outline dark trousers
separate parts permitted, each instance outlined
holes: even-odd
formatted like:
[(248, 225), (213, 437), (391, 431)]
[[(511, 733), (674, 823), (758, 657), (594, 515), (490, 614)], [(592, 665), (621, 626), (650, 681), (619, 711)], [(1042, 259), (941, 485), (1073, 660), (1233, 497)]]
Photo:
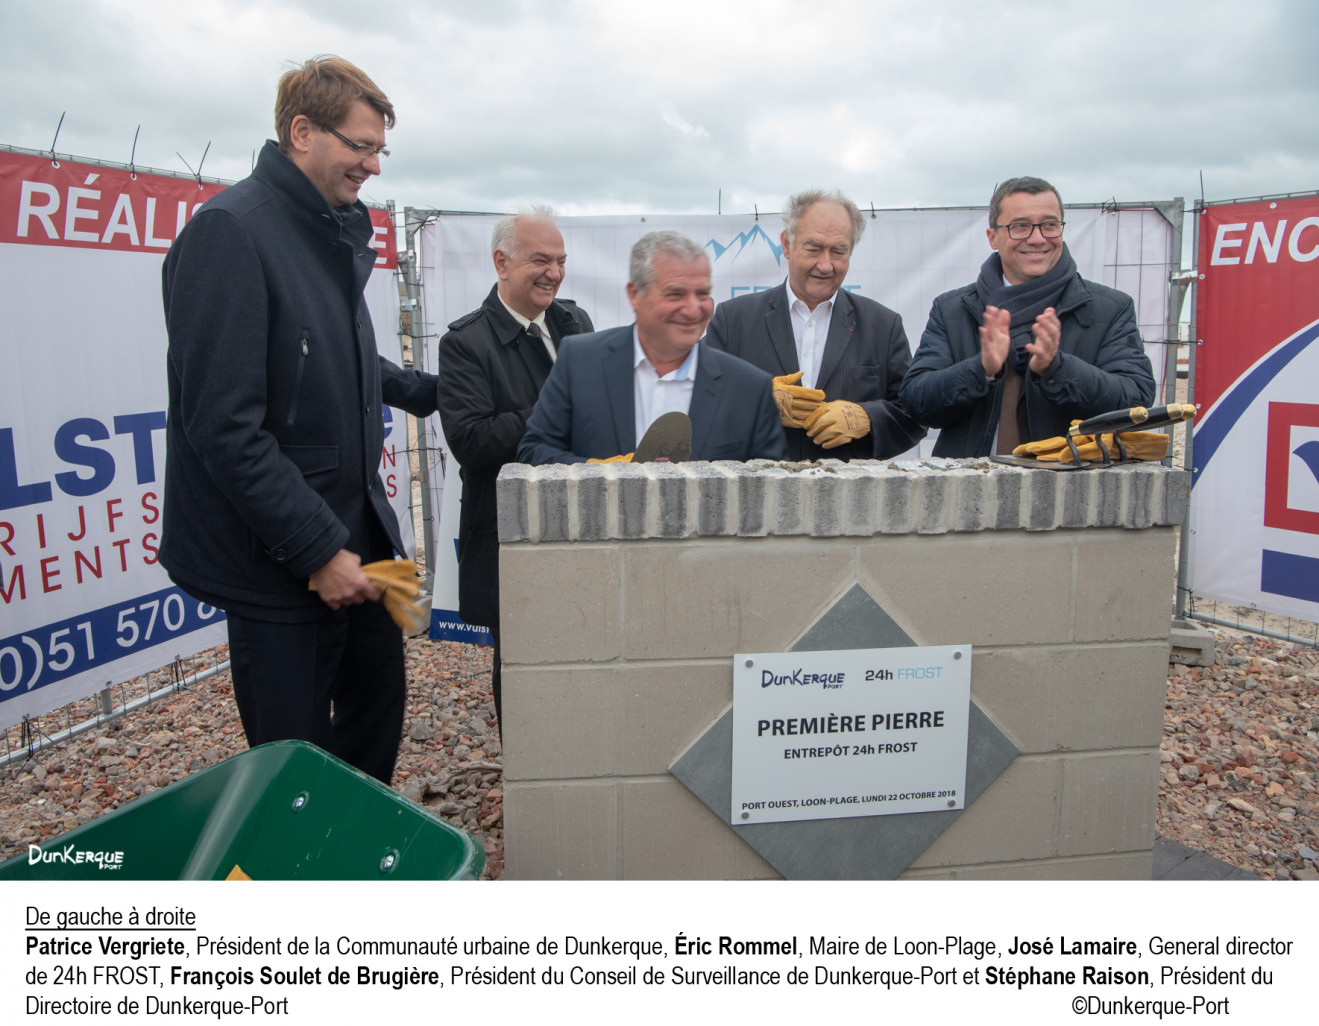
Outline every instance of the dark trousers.
[(401, 632), (380, 603), (368, 602), (331, 611), (308, 623), (275, 623), (229, 614), (227, 620), (235, 697), (246, 736), (251, 747), (274, 740), (297, 739), (309, 741), (388, 785), (391, 781), (402, 730), (406, 687)]

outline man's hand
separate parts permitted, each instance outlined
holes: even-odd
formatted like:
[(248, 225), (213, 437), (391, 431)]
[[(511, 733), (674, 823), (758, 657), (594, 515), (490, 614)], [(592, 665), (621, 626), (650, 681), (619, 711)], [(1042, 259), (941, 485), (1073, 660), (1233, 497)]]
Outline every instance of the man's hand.
[(872, 428), (869, 416), (861, 406), (845, 400), (837, 400), (821, 404), (804, 425), (809, 437), (826, 449), (831, 449), (868, 434)]
[(985, 310), (983, 323), (979, 330), (982, 364), (986, 377), (993, 378), (1001, 372), (1010, 351), (1010, 311), (988, 305)]
[(781, 422), (785, 427), (796, 428), (804, 428), (808, 419), (818, 410), (825, 398), (825, 394), (822, 390), (802, 387), (797, 384), (805, 372), (799, 371), (793, 374), (774, 377), (772, 384), (772, 394), (780, 415)]
[(631, 462), (634, 452), (605, 458), (588, 458), (586, 462), (606, 463), (627, 462)]
[(1033, 331), (1034, 341), (1026, 345), (1026, 351), (1031, 354), (1029, 369), (1037, 375), (1043, 375), (1055, 358), (1060, 344), (1061, 324), (1054, 308), (1049, 307), (1035, 319)]
[(341, 548), (330, 561), (312, 574), (308, 585), (332, 610), (338, 610), (341, 606), (379, 600), (382, 592), (362, 573), (360, 556)]

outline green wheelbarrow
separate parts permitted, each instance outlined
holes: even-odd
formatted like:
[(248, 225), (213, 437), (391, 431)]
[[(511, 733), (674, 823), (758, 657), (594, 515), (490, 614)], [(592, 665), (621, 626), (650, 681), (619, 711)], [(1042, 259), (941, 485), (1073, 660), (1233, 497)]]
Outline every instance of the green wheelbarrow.
[(301, 741), (280, 741), (247, 750), (124, 806), (0, 864), (0, 880), (146, 880), (199, 879), (358, 880), (375, 879), (442, 880), (477, 879), (484, 865), (485, 854), (474, 838), (312, 744)]

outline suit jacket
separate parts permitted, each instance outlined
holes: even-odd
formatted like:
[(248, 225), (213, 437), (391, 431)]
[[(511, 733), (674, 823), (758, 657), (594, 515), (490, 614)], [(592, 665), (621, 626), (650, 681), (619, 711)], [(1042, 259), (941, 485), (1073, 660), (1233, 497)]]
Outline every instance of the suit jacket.
[[(478, 309), (453, 322), (439, 343), (437, 404), (446, 443), (459, 464), (463, 484), (459, 531), (459, 613), (467, 623), (498, 628), (498, 550), (495, 482), (502, 465), (515, 461), (524, 426), (552, 364), (542, 340), (532, 340), (499, 300), (496, 285)], [(546, 321), (552, 340), (593, 330), (589, 316), (569, 301), (554, 301), (547, 310)]]
[[(842, 459), (886, 459), (913, 447), (926, 433), (898, 401), (898, 390), (912, 355), (898, 314), (872, 300), (841, 290), (835, 296), (828, 335), (816, 387), (824, 391), (827, 401), (847, 400), (863, 407), (871, 420), (871, 434), (833, 449), (822, 449), (799, 428), (785, 428), (790, 460)], [(726, 300), (716, 307), (705, 338), (706, 346), (736, 355), (774, 376), (790, 375), (800, 369), (790, 314), (790, 300), (785, 282), (775, 288)]]
[[(532, 464), (575, 463), (632, 452), (636, 449), (635, 429), (633, 324), (572, 339), (563, 346), (532, 413), (518, 451), (519, 461)], [(701, 345), (689, 414), (692, 424), (692, 460), (783, 460), (785, 451), (783, 431), (771, 393), (769, 376), (741, 360)]]

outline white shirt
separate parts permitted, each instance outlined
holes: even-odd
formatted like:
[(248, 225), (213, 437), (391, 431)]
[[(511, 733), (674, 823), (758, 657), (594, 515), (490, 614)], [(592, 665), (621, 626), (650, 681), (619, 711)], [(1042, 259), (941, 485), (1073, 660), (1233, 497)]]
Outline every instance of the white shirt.
[(788, 281), (787, 290), (790, 301), (790, 319), (792, 324), (798, 357), (798, 364), (804, 375), (799, 383), (803, 387), (814, 388), (820, 371), (831, 319), (834, 296), (818, 304), (813, 311), (797, 295)]
[(529, 320), (510, 307), (497, 292), (501, 303), (509, 314), (515, 319), (524, 330), (531, 324), (536, 324), (540, 331), (541, 338), (552, 363), (556, 360), (556, 352), (549, 331), (545, 322), (545, 314), (543, 310), (534, 321)]
[(663, 414), (674, 411), (689, 413), (697, 369), (699, 343), (692, 348), (684, 362), (676, 369), (661, 377), (642, 349), (637, 331), (634, 324), (634, 414), (635, 440), (638, 444), (648, 428)]

